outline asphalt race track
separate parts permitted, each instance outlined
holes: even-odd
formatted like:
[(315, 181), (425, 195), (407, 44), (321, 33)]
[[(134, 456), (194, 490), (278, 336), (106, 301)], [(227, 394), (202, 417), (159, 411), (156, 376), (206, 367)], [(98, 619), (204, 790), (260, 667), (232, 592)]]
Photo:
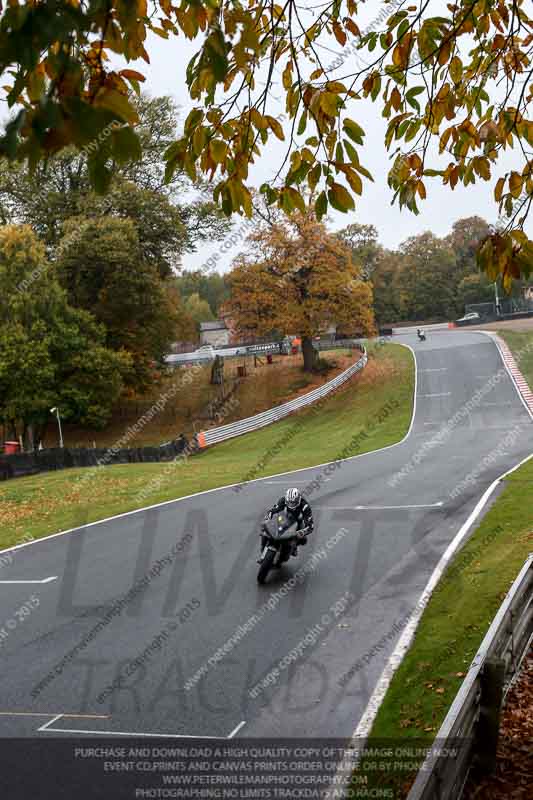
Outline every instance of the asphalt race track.
[[(0, 649), (0, 730), (2, 737), (52, 737), (57, 734), (120, 733), (207, 737), (349, 737), (353, 733), (406, 620), (437, 562), (486, 489), (496, 478), (532, 452), (531, 421), (507, 373), (456, 423), (437, 446), (420, 450), (503, 366), (495, 345), (480, 333), (445, 331), (431, 333), (425, 343), (417, 344), (413, 335), (402, 339), (415, 349), (418, 370), (416, 411), (410, 435), (397, 446), (349, 460), (328, 471), (321, 467), (249, 483), (239, 493), (230, 487), (117, 518), (68, 534), (42, 540), (14, 552), (11, 564), (2, 565), (0, 588), (2, 619), (17, 620)], [(310, 498), (319, 524), (311, 542), (262, 588), (256, 584), (258, 546), (257, 525), (265, 509), (291, 484), (304, 488), (320, 473), (325, 479)], [(119, 609), (115, 604), (143, 576), (145, 587)], [(490, 459), (462, 490), (453, 491), (488, 455)], [(152, 564), (166, 557), (178, 541), (181, 549), (154, 571)], [(412, 465), (395, 484), (393, 478), (407, 463)], [(29, 611), (14, 617), (27, 602)]]

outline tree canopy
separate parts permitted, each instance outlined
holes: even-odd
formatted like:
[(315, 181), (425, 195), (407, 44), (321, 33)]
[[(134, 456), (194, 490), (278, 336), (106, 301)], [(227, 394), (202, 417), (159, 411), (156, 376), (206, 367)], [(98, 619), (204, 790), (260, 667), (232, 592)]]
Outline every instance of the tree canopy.
[(374, 225), (366, 225), (358, 223), (352, 223), (337, 233), (339, 238), (350, 247), (354, 261), (360, 265), (362, 269), (362, 273), (365, 279), (371, 279), (373, 271), (380, 253), (380, 248), (378, 244), (378, 231)]
[(200, 298), (208, 303), (212, 313), (215, 317), (218, 314), (221, 306), (229, 298), (229, 291), (226, 283), (225, 276), (215, 271), (207, 273), (201, 270), (196, 270), (192, 271), (185, 271), (174, 279), (175, 286), (186, 301), (192, 294), (198, 294)]
[(65, 220), (82, 216), (93, 218), (114, 216), (133, 220), (136, 225), (144, 257), (156, 266), (162, 278), (177, 269), (184, 254), (194, 250), (198, 242), (218, 239), (230, 229), (228, 222), (212, 200), (205, 199), (202, 187), (194, 187), (187, 176), (178, 170), (167, 184), (164, 179), (165, 166), (164, 152), (178, 132), (178, 111), (169, 97), (152, 98), (141, 94), (133, 100), (139, 119), (137, 128), (142, 146), (137, 160), (125, 163), (114, 161), (110, 164), (110, 180), (105, 196), (99, 195), (91, 188), (90, 152), (79, 153), (73, 146), (66, 147), (45, 162), (39, 162), (32, 171), (27, 166), (0, 161), (0, 219), (5, 223), (30, 224), (47, 245), (49, 253), (53, 254), (63, 233)]
[(179, 313), (167, 293), (154, 264), (146, 259), (135, 226), (131, 220), (105, 217), (96, 219), (74, 218), (65, 224), (65, 234), (59, 245), (56, 265), (58, 277), (67, 290), (69, 301), (72, 305), (90, 312), (106, 329), (106, 344), (114, 350), (131, 353), (133, 366), (127, 382), (137, 390), (144, 390), (150, 384), (153, 363), (162, 364), (172, 342), (176, 340), (179, 327)]
[(0, 231), (0, 352), (0, 417), (15, 433), (20, 422), (20, 433), (25, 437), (32, 427), (35, 432), (35, 444), (40, 437), (40, 432), (50, 418), (50, 407), (59, 406), (63, 418), (98, 427), (104, 425), (122, 388), (124, 378), (131, 368), (131, 359), (124, 351), (114, 352), (106, 346), (104, 330), (88, 312), (69, 306), (66, 296), (57, 279), (53, 265), (47, 260), (43, 245), (28, 226), (4, 226)]
[(208, 302), (200, 297), (199, 293), (192, 293), (187, 299), (185, 305), (186, 310), (189, 315), (195, 322), (197, 326), (197, 330), (199, 333), (199, 327), (201, 322), (214, 320), (214, 315)]
[[(371, 238), (363, 236), (363, 231), (374, 226), (351, 225), (336, 234), (350, 244), (355, 261), (359, 250), (364, 259), (368, 240), (372, 247), (373, 263), (370, 279), (373, 291), (375, 316), (380, 326), (402, 321), (449, 321), (465, 314), (465, 307), (470, 304), (495, 303), (496, 292), (494, 284), (477, 264), (476, 253), (480, 245), (494, 230), (484, 219), (474, 216), (456, 220), (448, 236), (440, 238), (429, 231), (409, 238), (395, 250), (387, 250), (380, 244), (375, 229)], [(517, 280), (513, 284), (512, 297), (519, 307), (524, 304), (524, 282)]]
[[(194, 180), (202, 173), (214, 181), (214, 198), (227, 214), (253, 212), (248, 170), (274, 137), (288, 143), (278, 180), (260, 187), (268, 201), (288, 212), (305, 209), (305, 190), (312, 190), (318, 219), (330, 208), (349, 211), (371, 175), (364, 166), (366, 129), (357, 104), (369, 97), (388, 122), (385, 143), (392, 156), (388, 182), (399, 205), (416, 213), (433, 179), (453, 189), (458, 183), (493, 182), (492, 193), (509, 222), (506, 230), (491, 233), (479, 248), (478, 262), (493, 281), (498, 274), (508, 290), (514, 278), (530, 275), (533, 263), (533, 245), (522, 228), (533, 201), (533, 139), (531, 65), (533, 29), (529, 0), (458, 0), (451, 4), (382, 2), (374, 20), (362, 31), (358, 23), (363, 1), (331, 0), (316, 12), (290, 0), (281, 5), (260, 0), (199, 0), (193, 4), (159, 0), (149, 15), (147, 1), (26, 2), (11, 0), (0, 22), (0, 70), (11, 77), (6, 89), (8, 104), (16, 110), (0, 142), (0, 151), (12, 159), (26, 159), (31, 167), (71, 143), (88, 154), (90, 181), (101, 191), (110, 184), (113, 163), (136, 162), (141, 156), (141, 143), (136, 128), (140, 117), (131, 97), (145, 77), (137, 70), (116, 68), (117, 55), (127, 62), (150, 58), (145, 46), (148, 32), (167, 38), (182, 35), (200, 44), (187, 69), (187, 87), (194, 105), (185, 122), (184, 133), (167, 147), (166, 180), (170, 181), (178, 169)], [(287, 120), (284, 126), (274, 105), (272, 85), (280, 73)], [(509, 148), (516, 148), (517, 167), (497, 176), (498, 158)], [(325, 64), (325, 53), (335, 46), (343, 48), (339, 63)], [(370, 63), (360, 63), (363, 52)]]
[(456, 265), (455, 254), (448, 244), (428, 231), (420, 236), (410, 238), (400, 247), (401, 260), (400, 273), (398, 278), (399, 309), (404, 319), (442, 318), (451, 319), (455, 315), (456, 303), (453, 275)]
[(350, 249), (334, 235), (327, 232), (325, 227), (311, 212), (305, 214), (295, 213), (288, 221), (280, 220), (270, 226), (265, 226), (249, 237), (250, 252), (237, 258), (229, 279), (231, 294), (227, 307), (241, 332), (264, 335), (277, 330), (301, 335), (305, 370), (314, 369), (315, 353), (311, 340), (333, 324), (347, 333), (369, 335), (374, 332), (371, 286), (363, 280), (359, 266), (353, 263)]

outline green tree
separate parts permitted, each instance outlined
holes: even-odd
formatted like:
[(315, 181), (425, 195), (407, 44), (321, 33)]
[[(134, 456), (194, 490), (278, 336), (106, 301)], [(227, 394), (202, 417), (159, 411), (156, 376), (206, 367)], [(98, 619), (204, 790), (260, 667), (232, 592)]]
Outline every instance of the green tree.
[(456, 267), (454, 271), (454, 280), (457, 300), (455, 313), (463, 315), (465, 304), (485, 302), (492, 302), (494, 298), (494, 289), (486, 274), (480, 271), (477, 261), (477, 253), (481, 244), (491, 235), (491, 228), (485, 220), (478, 216), (466, 217), (455, 222), (449, 235), (444, 239), (454, 252), (456, 259)]
[(216, 317), (222, 304), (229, 298), (229, 290), (224, 276), (216, 272), (206, 273), (200, 270), (194, 271), (184, 271), (180, 276), (175, 279), (175, 284), (182, 297), (185, 299), (189, 298), (192, 294), (198, 294), (201, 299), (207, 301), (210, 307), (212, 312)]
[(186, 312), (196, 323), (198, 332), (201, 321), (202, 322), (215, 320), (215, 318), (208, 302), (200, 297), (199, 293), (193, 293), (187, 298), (185, 305)]
[(374, 312), (379, 326), (385, 326), (395, 322), (402, 318), (400, 303), (399, 284), (397, 275), (401, 264), (401, 257), (399, 253), (386, 250), (382, 250), (379, 255), (374, 265), (372, 273), (372, 282), (374, 302)]
[(381, 254), (381, 248), (378, 242), (378, 232), (374, 225), (367, 225), (356, 223), (352, 223), (338, 232), (339, 238), (351, 248), (353, 261), (361, 266), (363, 277), (367, 280), (371, 280), (375, 266)]
[[(73, 147), (65, 148), (45, 163), (39, 162), (32, 171), (24, 165), (0, 161), (0, 217), (4, 223), (30, 224), (47, 245), (49, 253), (53, 255), (61, 237), (64, 221), (77, 216), (130, 218), (135, 222), (145, 258), (155, 265), (163, 277), (178, 268), (183, 254), (194, 251), (199, 242), (216, 240), (227, 233), (229, 223), (211, 200), (205, 199), (202, 186), (195, 187), (188, 176), (177, 170), (167, 184), (164, 179), (165, 167), (164, 152), (178, 132), (178, 109), (169, 97), (152, 98), (142, 95), (133, 101), (139, 121), (137, 128), (142, 147), (138, 151), (136, 160), (117, 159), (110, 163), (110, 178), (106, 196), (97, 195), (91, 188), (90, 149), (80, 153)], [(114, 135), (116, 129), (112, 128), (102, 146)], [(190, 198), (184, 203), (183, 196)]]
[[(140, 142), (135, 130), (140, 115), (128, 94), (139, 91), (144, 74), (116, 63), (150, 59), (145, 45), (149, 33), (200, 40), (186, 71), (187, 88), (194, 105), (185, 122), (183, 135), (168, 147), (167, 180), (179, 169), (195, 180), (197, 169), (214, 180), (214, 198), (226, 212), (253, 212), (248, 170), (274, 137), (285, 141), (285, 130), (276, 113), (274, 82), (280, 73), (289, 138), (279, 182), (263, 184), (262, 192), (286, 211), (305, 210), (303, 184), (316, 191), (315, 210), (320, 219), (330, 206), (341, 211), (352, 210), (369, 174), (362, 163), (367, 109), (357, 112), (361, 98), (370, 98), (388, 123), (384, 141), (391, 154), (390, 185), (399, 204), (416, 213), (431, 180), (437, 179), (452, 190), (460, 182), (467, 186), (480, 180), (496, 182), (491, 192), (509, 218), (509, 231), (492, 233), (479, 250), (479, 263), (493, 281), (500, 274), (506, 290), (521, 273), (529, 276), (533, 262), (533, 245), (522, 228), (533, 201), (533, 134), (531, 76), (531, 13), (529, 0), (463, 0), (436, 7), (426, 0), (398, 5), (383, 1), (365, 31), (358, 25), (361, 4), (353, 0), (329, 0), (315, 15), (292, 0), (283, 5), (252, 0), (245, 7), (233, 0), (204, 0), (179, 5), (169, 0), (157, 4), (157, 14), (149, 13), (147, 0), (40, 3), (11, 0), (0, 21), (0, 71), (10, 77), (6, 90), (8, 104), (18, 110), (6, 126), (0, 149), (11, 159), (26, 158), (32, 165), (70, 144), (91, 150), (89, 158), (91, 181), (101, 191), (109, 185), (113, 163), (138, 158)], [(517, 165), (497, 178), (499, 154), (516, 144)], [(340, 45), (342, 53), (332, 65), (325, 62), (325, 53)], [(103, 135), (114, 122), (125, 123), (108, 135)]]
[(74, 306), (91, 312), (97, 320), (105, 326), (107, 345), (117, 351), (125, 351), (131, 354), (134, 364), (128, 378), (128, 384), (140, 392), (151, 384), (154, 362), (162, 366), (164, 357), (170, 350), (171, 343), (176, 340), (179, 323), (177, 311), (155, 267), (145, 259), (136, 228), (131, 219), (108, 218), (72, 219), (65, 223), (65, 234), (58, 249), (57, 269), (61, 282), (68, 292), (69, 302)]
[(400, 246), (400, 262), (396, 277), (396, 286), (402, 318), (416, 321), (427, 320), (446, 320), (452, 318), (457, 313), (457, 300), (455, 292), (454, 274), (456, 267), (455, 255), (447, 244), (429, 231), (418, 236), (410, 238)]
[(464, 307), (469, 304), (486, 303), (495, 303), (495, 295), (494, 284), (488, 281), (487, 277), (483, 274), (469, 274), (462, 279), (458, 286), (457, 295), (460, 306), (460, 311), (464, 313)]
[(480, 245), (491, 234), (491, 228), (483, 218), (476, 216), (464, 218), (458, 220), (453, 224), (452, 231), (447, 238), (448, 243), (453, 250), (456, 256), (458, 264), (465, 274), (478, 271), (478, 267), (476, 261), (476, 256)]
[(21, 433), (26, 441), (38, 442), (50, 417), (50, 406), (59, 406), (64, 419), (96, 427), (103, 426), (109, 418), (111, 410), (121, 391), (124, 377), (132, 366), (129, 356), (123, 352), (113, 352), (105, 345), (105, 331), (88, 312), (70, 307), (65, 292), (58, 283), (54, 266), (47, 261), (43, 246), (28, 226), (5, 226), (0, 232), (0, 350), (0, 418), (15, 433)]

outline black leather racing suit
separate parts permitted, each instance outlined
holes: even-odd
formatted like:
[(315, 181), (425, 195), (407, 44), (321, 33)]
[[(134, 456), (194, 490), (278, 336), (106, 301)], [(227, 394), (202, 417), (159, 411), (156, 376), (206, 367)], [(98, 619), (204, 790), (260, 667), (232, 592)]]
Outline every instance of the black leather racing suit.
[[(299, 505), (294, 509), (288, 508), (284, 496), (282, 496), (267, 513), (266, 519), (271, 519), (273, 515), (285, 509), (291, 522), (298, 521), (297, 530), (308, 528), (308, 534), (312, 533), (314, 529), (314, 521), (311, 506), (303, 496), (301, 496)], [(299, 540), (297, 540), (297, 544), (306, 544), (306, 536)], [(261, 548), (263, 549), (266, 543), (265, 537), (261, 537)]]

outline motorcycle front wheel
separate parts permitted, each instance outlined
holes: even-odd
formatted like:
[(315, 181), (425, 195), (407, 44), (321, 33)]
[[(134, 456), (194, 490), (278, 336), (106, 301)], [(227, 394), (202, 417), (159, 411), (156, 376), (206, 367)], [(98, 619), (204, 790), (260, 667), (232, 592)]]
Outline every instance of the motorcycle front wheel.
[(273, 550), (269, 549), (266, 554), (260, 566), (257, 577), (258, 584), (264, 584), (269, 571), (272, 567), (273, 561), (276, 554)]

